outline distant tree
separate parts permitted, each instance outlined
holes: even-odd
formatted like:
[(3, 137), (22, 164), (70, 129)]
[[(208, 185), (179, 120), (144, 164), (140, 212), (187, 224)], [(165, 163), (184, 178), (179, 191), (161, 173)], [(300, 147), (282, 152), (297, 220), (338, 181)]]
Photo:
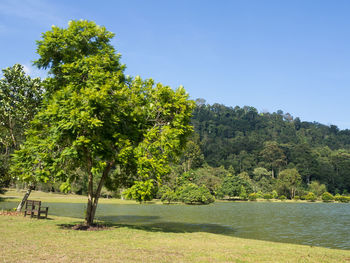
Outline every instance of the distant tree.
[(317, 197), (322, 195), (323, 193), (327, 191), (327, 189), (325, 185), (323, 184), (321, 184), (317, 181), (312, 181), (308, 186), (309, 191), (315, 194)]
[(194, 135), (193, 139), (188, 141), (184, 150), (182, 163), (184, 168), (184, 171), (187, 172), (191, 170), (192, 169), (196, 169), (202, 167), (204, 163), (204, 156), (201, 152), (199, 140), (196, 135), (195, 137)]
[(224, 180), (220, 189), (220, 193), (221, 192), (223, 196), (233, 197), (238, 196), (240, 196), (241, 191), (241, 187), (242, 185), (247, 193), (252, 193), (252, 187), (249, 181), (244, 178), (245, 177), (239, 176), (229, 176), (224, 179)]
[(286, 165), (286, 157), (282, 150), (278, 145), (277, 143), (273, 141), (269, 141), (264, 144), (264, 148), (263, 149), (260, 153), (260, 155), (262, 159), (271, 170), (272, 172), (272, 177), (274, 178), (276, 173), (278, 173), (279, 169), (285, 165)]
[(19, 64), (15, 64), (15, 65), (2, 70), (3, 77), (0, 81), (0, 192), (2, 187), (7, 186), (10, 181), (9, 169), (10, 155), (19, 148), (25, 137), (24, 131), (29, 127), (30, 122), (39, 109), (42, 99), (43, 90), (40, 78), (32, 78), (25, 73), (23, 66)]
[(240, 193), (239, 195), (240, 199), (245, 200), (247, 199), (248, 195), (244, 186), (242, 184), (240, 188)]
[(277, 184), (280, 194), (284, 194), (288, 195), (291, 199), (295, 197), (296, 190), (301, 183), (301, 177), (297, 170), (295, 168), (291, 169), (286, 169), (280, 172), (278, 177)]
[(186, 204), (207, 204), (211, 203), (215, 201), (214, 197), (210, 194), (209, 190), (204, 186), (199, 187), (196, 184), (190, 183), (186, 185), (183, 185), (178, 191), (178, 195), (180, 200)]

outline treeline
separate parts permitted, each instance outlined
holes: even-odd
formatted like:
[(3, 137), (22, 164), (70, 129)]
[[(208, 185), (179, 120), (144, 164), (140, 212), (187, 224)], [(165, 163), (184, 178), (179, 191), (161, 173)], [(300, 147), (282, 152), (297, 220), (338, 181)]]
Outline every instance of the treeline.
[[(350, 130), (340, 130), (334, 125), (327, 126), (316, 122), (306, 122), (280, 110), (273, 113), (260, 113), (253, 107), (229, 107), (219, 104), (208, 105), (203, 99), (198, 99), (192, 120), (195, 132), (192, 138), (188, 143), (180, 165), (174, 167), (172, 174), (159, 193), (167, 193), (162, 198), (166, 202), (181, 201), (181, 190), (187, 185), (195, 185), (207, 188), (215, 198), (237, 198), (254, 200), (258, 198), (270, 199), (275, 198), (304, 199), (312, 201), (317, 199), (349, 201), (349, 198), (338, 197), (350, 193)], [(198, 193), (196, 201), (203, 204)]]
[[(203, 154), (203, 162), (212, 167), (221, 167), (233, 174), (240, 174), (244, 173), (251, 179), (262, 176), (256, 174), (258, 170), (266, 169), (273, 179), (278, 179), (282, 171), (288, 169), (296, 169), (301, 177), (301, 187), (306, 188), (312, 182), (317, 182), (325, 185), (328, 191), (334, 194), (347, 194), (350, 190), (350, 130), (340, 130), (334, 125), (329, 126), (314, 122), (305, 122), (282, 111), (278, 111), (274, 113), (259, 113), (255, 108), (246, 106), (242, 108), (238, 107), (233, 108), (218, 104), (211, 105), (203, 103), (203, 100), (197, 100), (197, 106), (193, 113), (193, 123), (196, 135), (193, 139), (193, 145), (199, 145), (200, 154)], [(259, 190), (269, 190), (265, 183), (261, 183)], [(189, 157), (183, 161), (190, 162)]]

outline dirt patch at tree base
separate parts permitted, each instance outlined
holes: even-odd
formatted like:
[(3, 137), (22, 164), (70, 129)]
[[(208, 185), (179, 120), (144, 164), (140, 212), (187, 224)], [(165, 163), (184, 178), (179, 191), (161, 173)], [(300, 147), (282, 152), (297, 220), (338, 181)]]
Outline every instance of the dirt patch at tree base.
[(86, 231), (95, 231), (110, 230), (113, 229), (109, 226), (97, 224), (94, 224), (89, 226), (85, 224), (78, 224), (74, 225), (70, 224), (63, 224), (65, 225), (60, 225), (61, 228), (73, 230)]

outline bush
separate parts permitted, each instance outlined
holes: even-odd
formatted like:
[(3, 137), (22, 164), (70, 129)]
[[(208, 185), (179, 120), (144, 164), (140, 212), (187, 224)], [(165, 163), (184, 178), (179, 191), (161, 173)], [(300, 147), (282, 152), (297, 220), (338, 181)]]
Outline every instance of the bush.
[(180, 200), (186, 204), (207, 204), (212, 203), (215, 201), (214, 196), (212, 196), (209, 190), (204, 186), (200, 187), (192, 183), (188, 183), (187, 185), (183, 186), (179, 189), (178, 196)]
[(264, 194), (263, 195), (262, 191), (259, 191), (255, 194), (257, 194), (257, 198), (263, 198)]
[(282, 201), (285, 201), (286, 200), (286, 196), (282, 195), (278, 198)]
[(296, 195), (294, 196), (294, 200), (298, 201), (299, 199), (300, 201), (300, 196)]
[(136, 200), (141, 203), (145, 201), (150, 201), (152, 200), (154, 195), (155, 195), (155, 188), (153, 183), (153, 179), (151, 179), (147, 181), (135, 181), (133, 186), (131, 188), (127, 189), (123, 192), (123, 196), (127, 199), (131, 199)]
[(258, 194), (256, 193), (251, 193), (250, 195), (249, 193), (248, 200), (251, 201), (256, 201), (258, 197)]
[(302, 195), (301, 197), (300, 195), (300, 200), (306, 200), (306, 195)]
[(274, 190), (273, 189), (272, 194), (273, 199), (277, 199), (278, 198), (278, 194), (276, 190)]
[(168, 190), (162, 194), (161, 199), (162, 202), (165, 203), (167, 202), (169, 204), (172, 202), (177, 202), (178, 200), (177, 194), (173, 191), (169, 189), (170, 190)]
[(269, 200), (273, 198), (273, 195), (269, 193), (267, 193), (263, 195), (263, 197), (265, 200)]
[(315, 202), (317, 199), (316, 195), (312, 192), (310, 192), (306, 195), (305, 199), (312, 202)]
[(322, 198), (323, 202), (330, 202), (334, 200), (334, 196), (328, 192), (324, 192), (322, 195)]
[(342, 203), (346, 203), (350, 202), (350, 197), (347, 196), (343, 196), (338, 194), (334, 196), (335, 201), (342, 202)]

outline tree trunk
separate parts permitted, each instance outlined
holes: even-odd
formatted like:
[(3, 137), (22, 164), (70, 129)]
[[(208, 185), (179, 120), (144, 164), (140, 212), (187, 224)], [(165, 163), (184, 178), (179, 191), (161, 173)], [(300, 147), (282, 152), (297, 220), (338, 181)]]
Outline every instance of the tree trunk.
[(85, 223), (89, 226), (93, 224), (92, 210), (93, 206), (93, 175), (91, 169), (92, 171), (92, 160), (90, 156), (88, 159), (88, 201), (86, 213)]
[[(103, 185), (105, 180), (108, 175), (111, 168), (113, 164), (113, 162), (109, 162), (111, 163), (108, 163), (103, 173), (97, 188), (95, 194), (93, 193), (92, 178), (93, 180), (92, 173), (89, 174), (89, 178), (88, 203), (86, 217), (85, 223), (89, 226), (93, 225), (93, 223), (95, 215), (98, 202), (102, 188)], [(91, 186), (90, 184), (91, 181)]]
[(27, 191), (24, 196), (22, 200), (19, 204), (16, 211), (19, 212), (21, 211), (30, 194), (33, 189), (34, 191), (35, 186), (34, 185), (30, 185), (27, 190)]

